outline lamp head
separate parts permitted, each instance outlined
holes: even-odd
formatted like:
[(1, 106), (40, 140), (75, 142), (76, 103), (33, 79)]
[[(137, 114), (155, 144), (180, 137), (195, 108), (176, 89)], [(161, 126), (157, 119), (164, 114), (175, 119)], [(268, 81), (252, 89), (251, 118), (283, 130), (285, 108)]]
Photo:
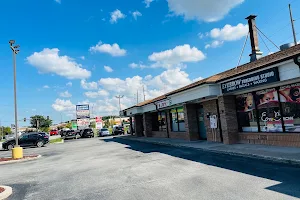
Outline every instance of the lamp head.
[(11, 40), (9, 41), (10, 45), (13, 45), (15, 42), (15, 40)]

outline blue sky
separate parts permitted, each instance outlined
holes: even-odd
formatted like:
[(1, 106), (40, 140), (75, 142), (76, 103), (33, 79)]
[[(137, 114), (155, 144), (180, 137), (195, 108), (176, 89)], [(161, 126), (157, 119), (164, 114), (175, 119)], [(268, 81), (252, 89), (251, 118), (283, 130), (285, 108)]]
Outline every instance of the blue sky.
[[(118, 110), (117, 94), (125, 95), (122, 101), (122, 109), (135, 103), (137, 90), (139, 91), (139, 101), (143, 99), (141, 88), (145, 89), (146, 99), (150, 99), (169, 91), (236, 66), (247, 32), (247, 22), (244, 18), (251, 14), (257, 15), (257, 26), (278, 45), (293, 41), (288, 12), (288, 3), (292, 3), (294, 14), (296, 33), (300, 33), (300, 15), (298, 11), (300, 7), (300, 2), (295, 0), (280, 0), (275, 3), (271, 0), (260, 1), (256, 0), (152, 0), (132, 0), (128, 1), (120, 0), (103, 1), (81, 0), (12, 0), (0, 2), (0, 23), (2, 27), (0, 33), (0, 63), (1, 69), (0, 80), (1, 90), (0, 119), (3, 125), (9, 125), (13, 123), (13, 90), (12, 57), (8, 42), (12, 38), (21, 46), (20, 52), (17, 56), (17, 78), (19, 119), (36, 114), (48, 115), (56, 122), (68, 120), (74, 117), (75, 105), (79, 103), (90, 103), (93, 108), (94, 115), (102, 115), (116, 114)], [(249, 62), (250, 47), (248, 42), (241, 63)], [(260, 39), (260, 48), (268, 56), (269, 51)], [(265, 39), (271, 52), (278, 51), (273, 45)]]

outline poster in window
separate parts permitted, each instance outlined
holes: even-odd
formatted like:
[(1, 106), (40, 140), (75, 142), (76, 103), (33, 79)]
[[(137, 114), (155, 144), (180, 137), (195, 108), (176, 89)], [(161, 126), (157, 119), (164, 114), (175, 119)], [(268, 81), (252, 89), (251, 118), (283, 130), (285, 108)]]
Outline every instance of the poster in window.
[(255, 107), (255, 103), (254, 98), (252, 93), (247, 93), (245, 94), (244, 94), (236, 96), (237, 108), (237, 112), (239, 124), (239, 127), (240, 131), (245, 132), (258, 132), (256, 113)]
[(297, 84), (293, 84), (280, 87), (279, 91), (280, 97), (280, 101), (282, 102), (283, 118), (286, 133), (287, 132), (300, 132), (300, 83), (295, 83)]
[(280, 112), (278, 96), (277, 92), (275, 88), (263, 90), (256, 92), (256, 104), (258, 109), (259, 117), (258, 115), (261, 132), (281, 132), (283, 131), (282, 127), (281, 116)]

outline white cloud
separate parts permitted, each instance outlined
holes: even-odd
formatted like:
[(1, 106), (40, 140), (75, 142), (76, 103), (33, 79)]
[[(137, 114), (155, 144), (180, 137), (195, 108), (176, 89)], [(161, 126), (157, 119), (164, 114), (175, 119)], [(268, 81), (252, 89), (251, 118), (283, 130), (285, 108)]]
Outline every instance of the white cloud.
[(144, 65), (143, 63), (135, 64), (137, 63), (132, 63), (128, 65), (130, 66), (129, 67), (134, 69), (137, 68), (143, 69), (146, 68), (153, 68), (151, 67), (155, 68), (157, 66), (152, 65), (154, 66), (149, 65), (151, 66)]
[(222, 46), (224, 42), (222, 41), (214, 40), (216, 41), (214, 41), (210, 44), (205, 45), (205, 49), (212, 48), (216, 48)]
[(123, 14), (120, 10), (116, 9), (115, 11), (111, 12), (110, 16), (111, 14), (110, 23), (112, 24), (117, 23), (118, 20), (121, 19), (125, 18), (127, 16)]
[(185, 20), (195, 20), (209, 22), (213, 22), (218, 21), (220, 20), (230, 12), (230, 10), (242, 3), (245, 1), (243, 0), (167, 0), (168, 2), (169, 11), (177, 16), (183, 16)]
[(105, 90), (101, 89), (103, 90), (99, 90), (95, 92), (89, 91), (90, 92), (85, 92), (84, 95), (89, 98), (96, 98), (105, 96), (109, 96), (109, 93)]
[(68, 82), (67, 84), (66, 82), (66, 86), (72, 87), (70, 86), (72, 86), (72, 82)]
[(85, 60), (85, 56), (80, 56), (80, 59)]
[(121, 56), (125, 56), (127, 51), (125, 49), (121, 49), (119, 45), (116, 43), (115, 43), (112, 45), (108, 44), (104, 44), (100, 41), (97, 45), (90, 47), (89, 51), (93, 53), (99, 52), (102, 53), (107, 53), (111, 55), (112, 56), (116, 57)]
[(202, 52), (195, 47), (190, 48), (190, 45), (186, 44), (181, 46), (176, 46), (175, 48), (160, 52), (155, 52), (147, 58), (151, 61), (156, 62), (152, 67), (157, 67), (161, 66), (165, 68), (178, 67), (182, 67), (182, 63), (193, 62), (198, 62), (205, 59), (206, 57)]
[(43, 87), (44, 89), (48, 89), (51, 88), (47, 85), (44, 85)]
[(199, 33), (198, 36), (201, 40), (202, 39), (206, 36), (202, 33)]
[(234, 26), (228, 24), (223, 27), (224, 28), (218, 29), (220, 28), (215, 28), (210, 31), (210, 37), (221, 41), (234, 41), (239, 40), (248, 34), (249, 30), (248, 25), (239, 23), (238, 25)]
[(108, 66), (104, 66), (104, 70), (107, 72), (113, 72), (113, 69), (112, 68)]
[(97, 82), (88, 82), (85, 80), (81, 80), (81, 82), (80, 83), (82, 88), (86, 90), (94, 90), (98, 89), (98, 85)]
[(54, 103), (53, 105), (52, 103), (52, 108), (57, 111), (59, 112), (66, 111), (75, 111), (76, 107), (70, 100), (56, 99)]
[(61, 4), (61, 0), (53, 0), (56, 2), (60, 4)]
[(133, 68), (137, 68), (138, 66), (139, 65), (135, 63), (131, 63), (130, 65), (129, 63), (129, 67)]
[(68, 98), (72, 97), (72, 94), (71, 94), (67, 91), (63, 92), (62, 92), (58, 95), (61, 97)]
[(83, 68), (81, 64), (76, 63), (73, 59), (67, 56), (59, 56), (59, 49), (55, 48), (51, 49), (47, 48), (40, 52), (36, 52), (26, 58), (27, 62), (38, 69), (40, 73), (52, 73), (65, 77), (69, 79), (79, 79), (88, 78), (91, 76), (91, 72)]
[(144, 3), (146, 8), (149, 8), (151, 3), (155, 0), (144, 0), (143, 3)]
[(193, 79), (192, 82), (196, 82), (204, 79), (203, 77), (200, 77)]
[(133, 18), (136, 20), (138, 19), (136, 18), (143, 15), (138, 11), (136, 11), (132, 13)]

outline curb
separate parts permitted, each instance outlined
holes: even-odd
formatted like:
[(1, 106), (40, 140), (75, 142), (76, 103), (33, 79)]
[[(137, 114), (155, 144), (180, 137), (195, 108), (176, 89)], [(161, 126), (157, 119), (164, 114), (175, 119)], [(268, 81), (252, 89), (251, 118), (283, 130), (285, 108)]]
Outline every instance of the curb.
[(0, 194), (0, 200), (3, 200), (9, 197), (12, 193), (12, 188), (8, 186), (4, 186), (0, 185), (0, 187), (4, 188), (5, 190), (1, 193)]
[(276, 163), (281, 163), (288, 164), (296, 166), (300, 166), (300, 160), (297, 160), (282, 158), (268, 156), (253, 154), (249, 154), (237, 152), (229, 151), (217, 150), (202, 148), (198, 148), (190, 147), (182, 145), (177, 144), (173, 144), (162, 142), (151, 141), (141, 140), (131, 138), (117, 137), (120, 139), (135, 141), (139, 142), (155, 144), (165, 146), (179, 147), (182, 148), (195, 150), (209, 152), (229, 155), (243, 157), (248, 158), (252, 158), (262, 160), (264, 160)]
[(37, 157), (22, 159), (16, 160), (4, 161), (0, 162), (0, 165), (2, 165), (14, 163), (25, 162), (34, 160), (38, 159), (42, 157), (42, 155), (38, 155)]

